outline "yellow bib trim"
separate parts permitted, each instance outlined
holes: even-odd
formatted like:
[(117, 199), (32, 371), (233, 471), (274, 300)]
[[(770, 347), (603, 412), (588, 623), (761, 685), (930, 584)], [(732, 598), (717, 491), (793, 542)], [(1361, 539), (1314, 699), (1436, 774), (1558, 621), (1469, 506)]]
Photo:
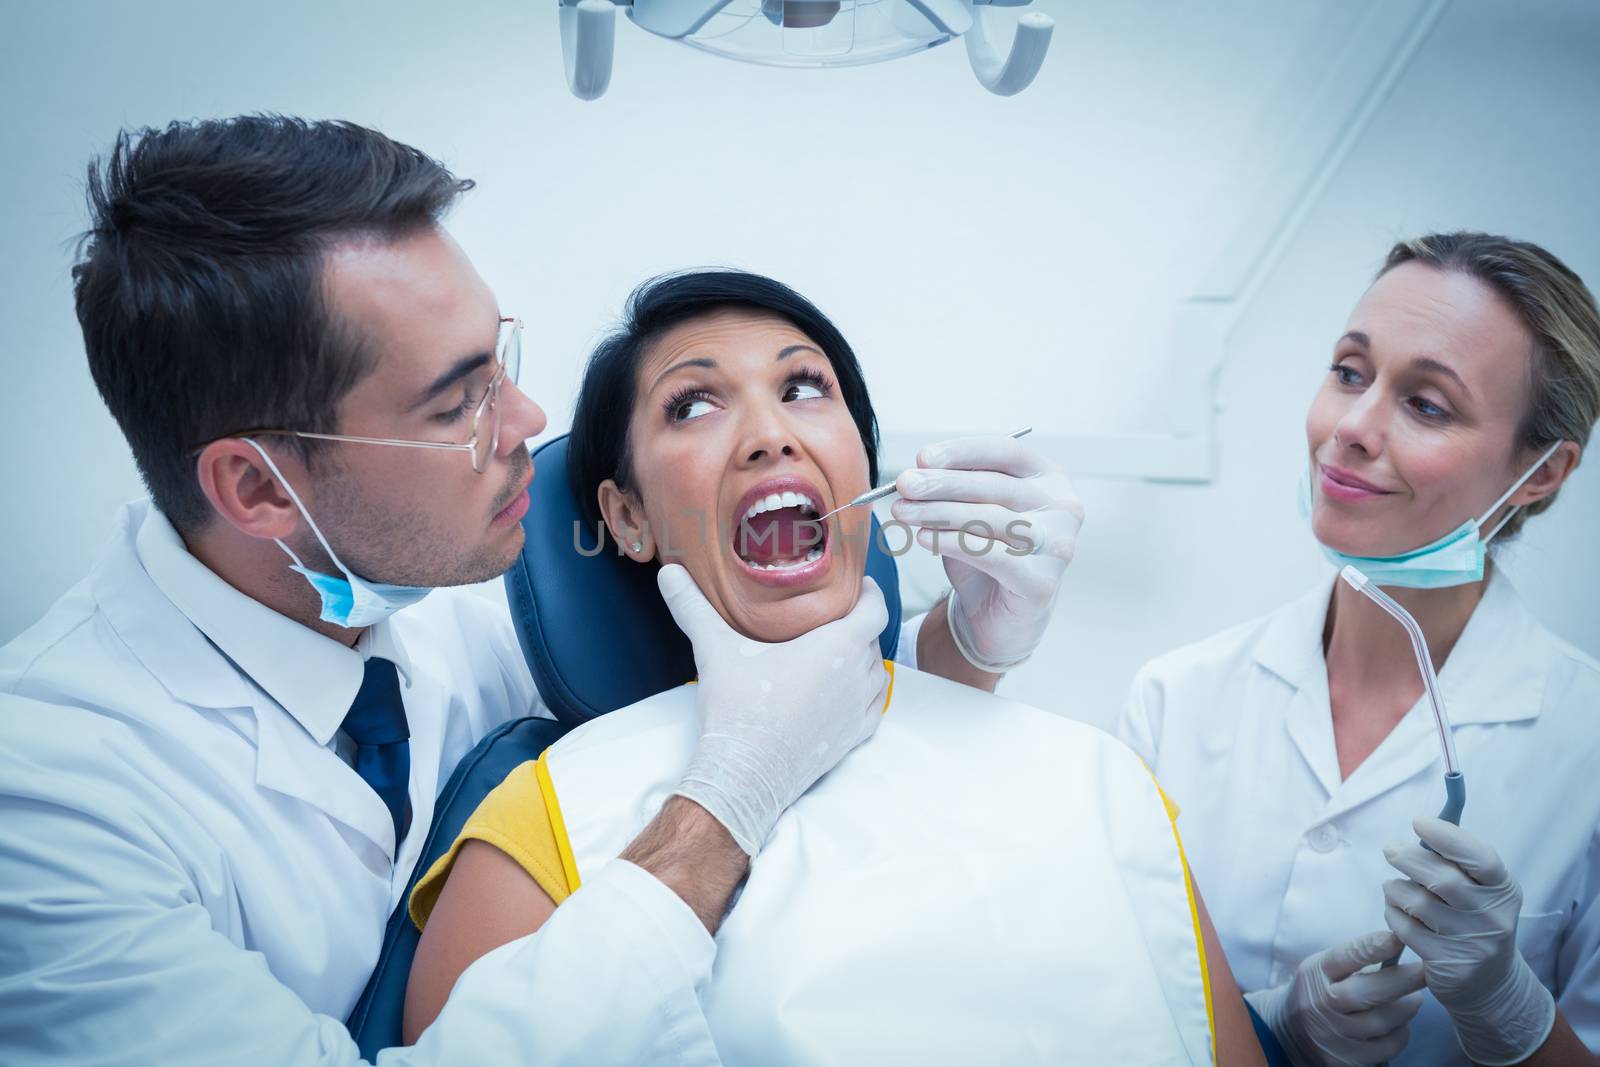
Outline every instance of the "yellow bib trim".
[(1216, 1028), (1209, 971), (1194, 885), (1176, 823), (1179, 806), (1169, 798), (1150, 771), (1168, 817), (1183, 868), (1185, 887), (1189, 904), (1198, 954), (1214, 1063), (1217, 1059)]
[(558, 852), (568, 887), (569, 893), (577, 891), (581, 884), (579, 873), (565, 825), (556, 791), (551, 778), (548, 763), (549, 748), (540, 755), (536, 765), (536, 776), (551, 828), (555, 837)]

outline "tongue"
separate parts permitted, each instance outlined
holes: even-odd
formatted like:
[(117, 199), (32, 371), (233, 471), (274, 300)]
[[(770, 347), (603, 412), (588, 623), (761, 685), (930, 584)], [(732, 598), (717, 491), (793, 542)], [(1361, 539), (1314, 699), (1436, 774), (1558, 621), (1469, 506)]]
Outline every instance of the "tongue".
[(805, 513), (798, 507), (778, 509), (764, 512), (743, 522), (735, 535), (735, 549), (741, 557), (751, 562), (764, 563), (782, 562), (797, 559), (821, 543), (820, 529), (814, 520), (808, 521)]

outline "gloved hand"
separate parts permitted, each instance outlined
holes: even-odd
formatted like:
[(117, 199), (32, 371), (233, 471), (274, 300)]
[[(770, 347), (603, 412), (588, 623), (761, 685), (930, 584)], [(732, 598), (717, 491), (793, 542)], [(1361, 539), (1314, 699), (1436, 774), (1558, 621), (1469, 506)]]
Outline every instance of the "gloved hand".
[[(952, 634), (962, 655), (978, 669), (998, 674), (1023, 663), (1036, 648), (1048, 624), (1065, 569), (1072, 558), (1085, 513), (1065, 472), (1019, 441), (1002, 435), (952, 439), (923, 449), (917, 456), (918, 469), (902, 472), (895, 484), (902, 497), (890, 506), (894, 518), (918, 529), (917, 542), (942, 557), (952, 591), (947, 609)], [(965, 535), (957, 531), (971, 523)]]
[(1369, 972), (1362, 969), (1398, 954), (1402, 944), (1391, 932), (1376, 930), (1303, 959), (1289, 983), (1245, 994), (1245, 998), (1276, 1035), (1293, 1064), (1364, 1065), (1385, 1062), (1398, 1054), (1407, 1043), (1409, 1022), (1421, 1008), (1422, 965), (1411, 963)]
[(763, 845), (781, 814), (826, 772), (875, 731), (884, 709), (889, 683), (877, 638), (889, 619), (881, 591), (870, 577), (864, 578), (858, 602), (848, 615), (785, 643), (768, 644), (749, 639), (734, 631), (705, 599), (684, 566), (673, 564), (661, 567), (657, 582), (673, 618), (692, 642), (699, 679), (695, 694), (702, 730), (699, 744), (675, 792), (696, 802), (726, 827), (737, 843), (753, 857)]
[(1412, 844), (1386, 847), (1383, 855), (1408, 879), (1385, 882), (1386, 924), (1422, 960), (1427, 986), (1452, 1018), (1462, 1050), (1476, 1063), (1489, 1065), (1519, 1063), (1543, 1045), (1554, 1024), (1556, 1009), (1552, 995), (1538, 980), (1515, 945), (1522, 898), (1521, 889), (1493, 848), (1467, 831), (1435, 817), (1413, 819), (1415, 834), (1437, 852)]

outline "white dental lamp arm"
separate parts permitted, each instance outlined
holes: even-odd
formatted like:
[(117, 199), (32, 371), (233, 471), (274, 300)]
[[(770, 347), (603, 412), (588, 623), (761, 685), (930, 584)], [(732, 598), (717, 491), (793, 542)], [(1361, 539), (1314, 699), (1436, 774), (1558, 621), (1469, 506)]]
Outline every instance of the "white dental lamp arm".
[[(630, 6), (630, 19), (641, 28), (664, 38), (685, 40), (730, 4), (731, 0), (558, 0), (563, 55), (569, 88), (578, 99), (595, 100), (607, 91), (613, 64), (617, 5)], [(1039, 71), (1048, 48), (1054, 24), (1049, 16), (1033, 11), (1022, 16), (1008, 51), (1003, 56), (992, 42), (993, 16), (985, 9), (992, 6), (1025, 7), (1032, 0), (892, 0), (905, 5), (922, 28), (936, 34), (933, 43), (965, 35), (970, 63), (979, 82), (996, 95), (1011, 96), (1028, 87)]]
[(612, 0), (561, 0), (559, 13), (562, 47), (568, 84), (573, 95), (584, 100), (594, 100), (603, 95), (608, 87), (613, 65), (616, 8)]
[[(965, 37), (970, 63), (979, 82), (991, 92), (1001, 96), (1014, 95), (1030, 85), (1041, 67), (1049, 45), (1054, 23), (1050, 16), (1037, 12), (1026, 13), (1020, 20), (1008, 54), (1003, 59), (990, 39), (991, 17), (986, 9), (991, 3), (980, 3), (973, 6), (973, 24)], [(1021, 6), (1020, 4), (1002, 2), (1001, 6)]]

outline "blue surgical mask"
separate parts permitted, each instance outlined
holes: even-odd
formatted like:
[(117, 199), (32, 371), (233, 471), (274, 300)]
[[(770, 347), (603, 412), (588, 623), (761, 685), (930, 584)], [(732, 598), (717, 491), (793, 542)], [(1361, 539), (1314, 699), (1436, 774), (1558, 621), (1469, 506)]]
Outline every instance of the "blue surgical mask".
[[(1479, 518), (1468, 520), (1438, 540), (1409, 552), (1387, 557), (1369, 557), (1350, 555), (1320, 544), (1323, 554), (1337, 569), (1352, 565), (1377, 586), (1429, 589), (1462, 585), (1482, 580), (1484, 575), (1486, 546), (1518, 510), (1514, 506), (1487, 535), (1479, 536), (1483, 525), (1550, 458), (1563, 442), (1557, 441)], [(1299, 505), (1302, 517), (1309, 523), (1312, 515), (1311, 475), (1309, 466), (1300, 478)]]
[(340, 578), (307, 568), (292, 549), (279, 538), (274, 542), (294, 561), (290, 569), (300, 573), (321, 598), (321, 620), (343, 627), (362, 628), (379, 622), (401, 609), (419, 601), (432, 591), (431, 587), (416, 587), (376, 583), (365, 580), (342, 564), (292, 487), (263, 448), (254, 440), (243, 438), (259, 453), (292, 500), (332, 562), (345, 576)]

